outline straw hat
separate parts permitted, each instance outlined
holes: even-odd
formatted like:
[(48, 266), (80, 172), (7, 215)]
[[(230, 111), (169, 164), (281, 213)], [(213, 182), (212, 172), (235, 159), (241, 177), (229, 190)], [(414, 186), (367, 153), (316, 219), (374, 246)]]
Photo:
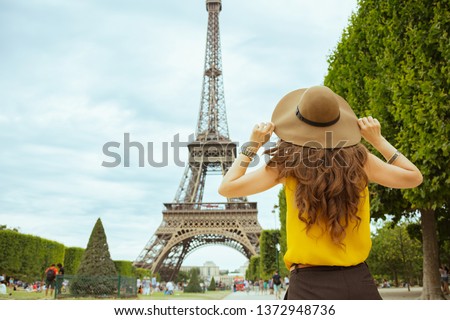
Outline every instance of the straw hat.
[(296, 90), (289, 93), (282, 98), (277, 105), (272, 115), (272, 121), (275, 126), (275, 134), (280, 138), (296, 145), (305, 146), (313, 148), (322, 148), (329, 149), (353, 146), (359, 143), (361, 139), (360, 130), (357, 121), (358, 119), (348, 103), (341, 97), (325, 86), (315, 86)]

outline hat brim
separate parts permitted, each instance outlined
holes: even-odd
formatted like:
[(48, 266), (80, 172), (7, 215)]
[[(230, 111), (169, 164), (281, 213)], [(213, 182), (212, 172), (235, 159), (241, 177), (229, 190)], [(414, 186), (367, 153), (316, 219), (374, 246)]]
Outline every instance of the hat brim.
[(358, 119), (349, 104), (339, 95), (335, 94), (339, 104), (340, 116), (339, 120), (335, 124), (325, 127), (319, 127), (308, 124), (299, 119), (296, 115), (297, 107), (303, 94), (308, 89), (302, 88), (293, 91), (285, 95), (276, 106), (271, 119), (275, 126), (274, 132), (280, 138), (285, 141), (301, 146), (305, 146), (315, 148), (323, 148), (328, 149), (346, 147), (352, 146), (358, 144), (361, 140), (361, 136), (360, 129), (357, 123)]

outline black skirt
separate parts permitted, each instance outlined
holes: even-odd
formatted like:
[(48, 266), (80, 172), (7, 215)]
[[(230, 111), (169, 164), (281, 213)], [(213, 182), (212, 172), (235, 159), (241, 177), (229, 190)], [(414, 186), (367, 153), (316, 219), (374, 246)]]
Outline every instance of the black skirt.
[(286, 300), (380, 300), (382, 299), (378, 291), (373, 278), (370, 273), (366, 263), (362, 263), (355, 266), (346, 267), (332, 266), (323, 266), (300, 268), (291, 271), (288, 290), (285, 297)]

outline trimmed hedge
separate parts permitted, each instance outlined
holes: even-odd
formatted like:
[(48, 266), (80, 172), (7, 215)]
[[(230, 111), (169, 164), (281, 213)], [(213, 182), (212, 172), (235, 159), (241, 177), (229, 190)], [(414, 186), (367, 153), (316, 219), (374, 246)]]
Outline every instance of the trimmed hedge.
[(76, 247), (69, 247), (65, 249), (64, 265), (65, 273), (65, 274), (72, 275), (76, 274), (77, 272), (83, 256), (85, 249)]
[[(152, 275), (151, 270), (142, 268), (135, 268), (134, 266), (134, 272), (133, 276), (137, 277), (135, 278), (143, 279), (145, 277), (151, 277)], [(157, 275), (157, 279), (159, 279), (158, 277)], [(131, 261), (130, 263), (132, 263)], [(117, 266), (116, 267), (117, 269)]]
[(25, 281), (30, 281), (42, 280), (45, 270), (50, 264), (64, 261), (65, 247), (63, 244), (35, 236), (23, 234), (9, 230), (0, 230), (0, 272)]
[(136, 276), (136, 271), (134, 266), (132, 266), (132, 262), (131, 261), (119, 260), (117, 261), (113, 261), (118, 274), (122, 275), (120, 276), (132, 277)]
[[(14, 278), (24, 281), (32, 282), (43, 279), (45, 269), (52, 263), (61, 263), (63, 264), (66, 275), (73, 275), (77, 274), (85, 249), (77, 247), (66, 247), (62, 244), (54, 241), (35, 236), (20, 233), (13, 230), (0, 230), (0, 274), (5, 274)], [(113, 262), (120, 276), (142, 278), (151, 276), (151, 270), (140, 268), (136, 268), (132, 265), (133, 261), (126, 261), (121, 260)]]

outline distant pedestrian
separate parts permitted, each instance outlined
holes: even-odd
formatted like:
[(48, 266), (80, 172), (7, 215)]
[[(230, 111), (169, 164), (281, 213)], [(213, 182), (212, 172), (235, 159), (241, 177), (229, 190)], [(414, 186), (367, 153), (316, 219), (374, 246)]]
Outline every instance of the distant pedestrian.
[(45, 284), (46, 288), (45, 291), (45, 296), (49, 295), (48, 294), (49, 288), (50, 290), (50, 294), (52, 297), (55, 286), (56, 280), (56, 276), (58, 272), (58, 270), (55, 265), (56, 264), (52, 264), (50, 267), (45, 270)]
[(138, 278), (136, 282), (136, 287), (138, 288), (142, 288), (142, 282), (140, 278)]
[(143, 290), (143, 294), (145, 295), (149, 295), (150, 293), (150, 289), (151, 285), (149, 277), (144, 277), (144, 278), (142, 282)]
[(157, 282), (156, 277), (152, 277), (151, 281), (152, 291), (151, 293), (155, 292), (157, 287)]
[(256, 293), (259, 292), (259, 281), (257, 280), (256, 279), (253, 283), (253, 289)]
[(264, 294), (264, 282), (262, 278), (259, 280), (259, 294)]
[(65, 271), (64, 268), (61, 263), (59, 263), (57, 264), (58, 270), (57, 276), (58, 275), (56, 279), (56, 284), (57, 294), (61, 294), (62, 288), (63, 287), (64, 275)]
[(440, 274), (441, 278), (441, 287), (444, 294), (449, 294), (448, 277), (449, 270), (447, 266), (441, 265), (441, 267), (439, 269)]
[(166, 283), (166, 289), (164, 293), (165, 294), (169, 295), (173, 295), (174, 291), (174, 285), (172, 281), (170, 281)]
[(249, 294), (250, 288), (249, 282), (246, 280), (244, 280), (244, 288), (247, 293), (248, 294)]
[(269, 289), (269, 293), (270, 295), (274, 294), (274, 286), (273, 279), (269, 279), (268, 284)]
[(276, 299), (280, 299), (281, 280), (281, 278), (278, 272), (279, 271), (275, 271), (275, 273), (272, 278), (273, 283), (273, 287)]
[(3, 280), (2, 282), (1, 280), (0, 285), (0, 294), (5, 295), (7, 294), (7, 288)]

